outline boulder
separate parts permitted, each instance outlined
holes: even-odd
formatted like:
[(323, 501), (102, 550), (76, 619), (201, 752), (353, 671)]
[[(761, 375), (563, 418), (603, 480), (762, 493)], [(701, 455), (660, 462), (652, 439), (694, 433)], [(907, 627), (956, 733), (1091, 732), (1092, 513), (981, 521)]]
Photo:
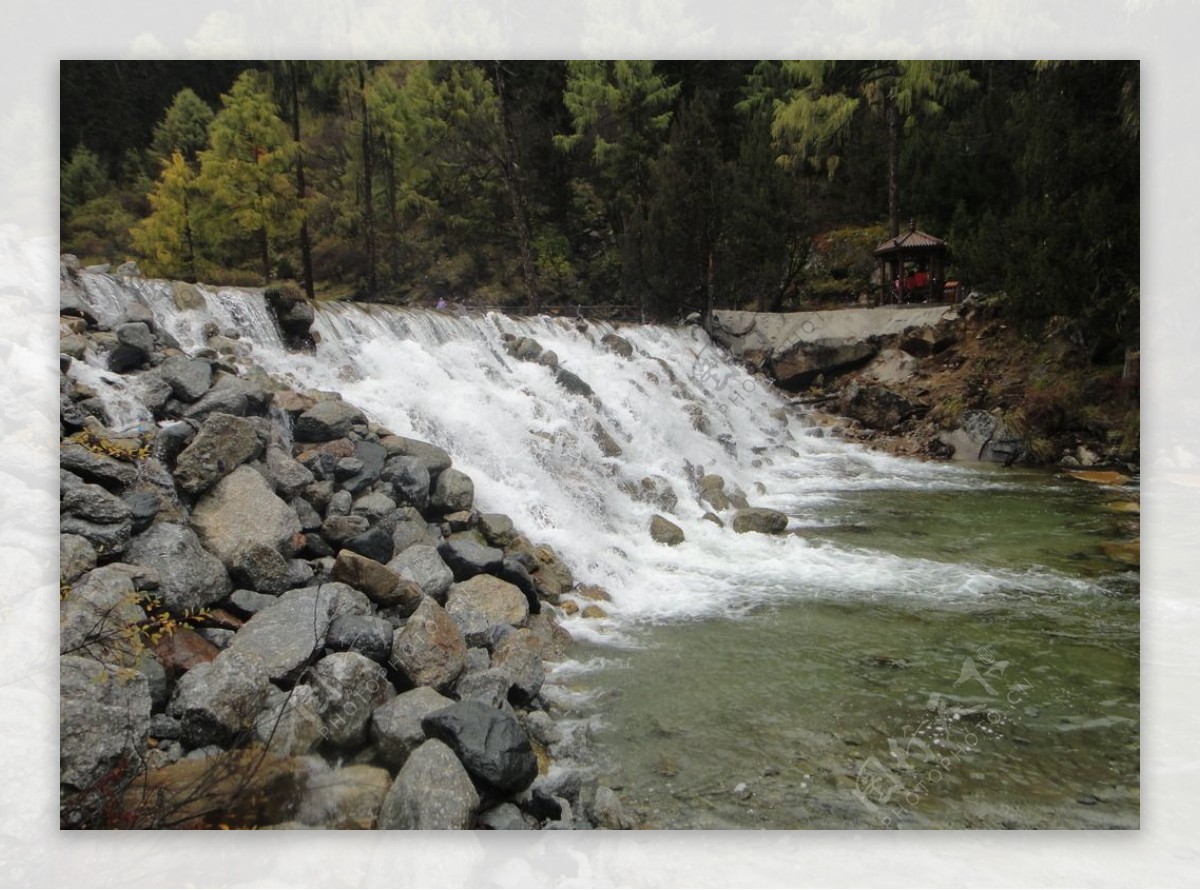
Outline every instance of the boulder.
[[(383, 528), (378, 526), (373, 526), (362, 532), (346, 538), (341, 542), (345, 549), (357, 553), (380, 563), (386, 563), (392, 558), (394, 551), (394, 544), (391, 534)], [(357, 517), (345, 517), (349, 519)]]
[(327, 633), (326, 642), (326, 649), (330, 651), (350, 651), (359, 653), (377, 663), (385, 664), (389, 661), (394, 630), (390, 622), (383, 617), (368, 615), (342, 615), (332, 622)]
[(477, 521), (478, 529), (483, 535), (489, 545), (503, 548), (511, 542), (516, 535), (512, 519), (505, 514), (493, 513), (478, 514)]
[(415, 544), (426, 544), (435, 545), (439, 543), (441, 539), (440, 533), (430, 526), (417, 510), (413, 507), (399, 507), (395, 515), (396, 522), (392, 537), (395, 553), (399, 554)]
[(670, 483), (666, 478), (656, 475), (650, 475), (635, 483), (630, 480), (624, 480), (618, 484), (618, 488), (636, 501), (650, 504), (667, 513), (674, 513), (678, 503), (678, 497)]
[(572, 372), (564, 368), (558, 367), (555, 374), (556, 382), (570, 393), (587, 397), (592, 395), (593, 391), (589, 384)]
[(468, 773), (449, 747), (439, 741), (430, 739), (415, 750), (405, 763), (388, 792), (379, 813), (377, 825), (379, 829), (444, 830), (463, 830), (471, 828), (479, 806), (479, 798)]
[(732, 520), (732, 528), (737, 533), (757, 532), (772, 535), (781, 535), (785, 530), (788, 523), (787, 515), (779, 511), (763, 508), (745, 508), (737, 511)]
[(357, 748), (366, 741), (367, 728), (372, 712), (395, 694), (385, 670), (376, 662), (357, 652), (345, 651), (330, 654), (318, 661), (308, 676), (307, 682), (315, 691), (318, 710), (324, 724), (326, 740), (336, 748)]
[(183, 411), (183, 417), (195, 420), (200, 420), (212, 413), (219, 412), (238, 416), (261, 415), (265, 414), (270, 404), (273, 393), (250, 381), (228, 373), (222, 373), (217, 379), (211, 388), (198, 400)]
[(1009, 428), (996, 413), (979, 410), (963, 411), (956, 427), (952, 432), (939, 434), (938, 438), (943, 444), (953, 448), (953, 459), (958, 460), (1011, 463), (1025, 453), (1027, 445), (1024, 439)]
[(625, 813), (620, 800), (612, 789), (605, 786), (600, 786), (596, 790), (589, 808), (592, 821), (598, 828), (612, 830), (624, 830), (634, 828), (634, 823)]
[(60, 658), (60, 781), (62, 785), (79, 790), (91, 788), (107, 772), (124, 761), (135, 762), (143, 754), (150, 725), (152, 704), (146, 676), (88, 657), (66, 654)]
[(450, 467), (439, 473), (430, 498), (430, 507), (439, 513), (444, 514), (470, 510), (474, 499), (474, 484), (468, 475)]
[(227, 652), (253, 653), (261, 659), (270, 679), (277, 682), (294, 680), (325, 644), (327, 632), (339, 604), (334, 585), (330, 584), (319, 588), (313, 587), (288, 592), (279, 597), (275, 603), (256, 613), (235, 634)]
[(863, 365), (877, 354), (878, 346), (873, 342), (861, 340), (822, 339), (813, 341), (800, 341), (773, 358), (770, 363), (770, 370), (779, 387), (792, 391), (802, 390), (809, 386), (821, 375), (836, 375)]
[(115, 554), (124, 550), (130, 539), (132, 528), (131, 513), (127, 504), (100, 485), (83, 482), (79, 477), (69, 472), (60, 471), (60, 533), (77, 535), (88, 540), (98, 553)]
[(135, 483), (138, 478), (137, 468), (132, 464), (107, 455), (97, 453), (76, 442), (65, 442), (60, 446), (59, 459), (60, 468), (72, 472), (86, 482), (98, 484), (110, 491), (119, 491)]
[(384, 465), (380, 473), (380, 479), (391, 483), (398, 502), (402, 504), (410, 504), (420, 509), (427, 508), (429, 501), (431, 478), (427, 464), (417, 457), (401, 455), (389, 458)]
[(491, 808), (479, 815), (477, 824), (481, 828), (491, 830), (530, 830), (536, 828), (536, 822), (532, 817), (525, 814), (514, 804), (505, 802)]
[(529, 608), (525, 594), (515, 586), (492, 575), (478, 574), (465, 581), (453, 584), (448, 590), (446, 611), (453, 616), (465, 610), (479, 611), (489, 624), (497, 624), (517, 626), (523, 623), (529, 616)]
[(223, 652), (212, 661), (196, 665), (178, 680), (167, 713), (180, 720), (181, 739), (186, 746), (194, 748), (212, 744), (229, 746), (242, 734), (251, 731), (270, 690), (268, 672), (262, 661), (253, 653), (229, 649)]
[(85, 654), (127, 666), (134, 663), (139, 650), (137, 634), (131, 629), (147, 617), (142, 606), (143, 596), (138, 590), (157, 583), (157, 577), (141, 567), (119, 563), (113, 563), (95, 569), (82, 576), (60, 600), (60, 652), (64, 654)]
[(296, 442), (324, 442), (344, 438), (348, 435), (353, 425), (366, 425), (366, 418), (358, 408), (344, 401), (335, 399), (328, 399), (319, 402), (296, 418), (293, 431)]
[(473, 700), (482, 702), (493, 708), (501, 708), (508, 702), (509, 692), (512, 685), (512, 680), (508, 672), (500, 668), (489, 667), (481, 670), (464, 673), (455, 685), (455, 692), (458, 698), (463, 701)]
[(525, 704), (532, 700), (541, 689), (545, 679), (545, 670), (541, 654), (541, 643), (532, 631), (523, 628), (508, 634), (496, 645), (492, 654), (492, 665), (507, 674), (510, 680), (509, 698), (517, 704)]
[(95, 548), (85, 537), (72, 534), (60, 534), (60, 579), (69, 584), (96, 567), (97, 555)]
[(177, 457), (174, 474), (176, 482), (185, 492), (197, 494), (207, 489), (240, 465), (257, 457), (262, 448), (253, 425), (242, 417), (215, 412), (204, 419), (194, 439)]
[(352, 550), (342, 550), (337, 555), (330, 574), (332, 580), (345, 583), (365, 593), (370, 600), (381, 606), (389, 606), (410, 602), (415, 610), (423, 593), (415, 582), (402, 580), (400, 576), (386, 565)]
[(236, 582), (252, 589), (267, 593), (276, 594), (281, 593), (293, 586), (292, 566), (276, 549), (261, 542), (249, 542), (235, 550), (228, 567), (231, 575)]
[(389, 458), (396, 456), (403, 456), (415, 458), (424, 466), (431, 479), (450, 467), (452, 462), (449, 454), (437, 446), (419, 440), (398, 436), (388, 436), (381, 439), (380, 443), (384, 446)]
[(230, 578), (221, 560), (204, 549), (198, 536), (189, 528), (174, 523), (158, 522), (141, 534), (134, 537), (125, 551), (125, 558), (132, 563), (149, 567), (158, 574), (160, 585), (158, 591), (166, 608), (175, 614), (206, 607), (222, 600), (232, 589)]
[(425, 598), (403, 627), (395, 631), (392, 644), (391, 663), (412, 686), (430, 686), (442, 692), (449, 691), (464, 668), (467, 648), (461, 632), (456, 624), (443, 608), (431, 599)]
[(212, 364), (207, 360), (191, 358), (183, 355), (173, 355), (167, 357), (156, 369), (161, 379), (169, 385), (174, 396), (182, 401), (190, 403), (199, 400), (212, 387)]
[(283, 691), (272, 687), (267, 699), (254, 724), (254, 738), (270, 752), (283, 756), (303, 756), (315, 750), (325, 737), (327, 730), (319, 712), (319, 705), (316, 691), (309, 685), (297, 685), (289, 691)]
[(840, 413), (858, 421), (869, 428), (888, 431), (896, 429), (907, 419), (923, 415), (928, 410), (928, 406), (912, 402), (898, 393), (884, 386), (855, 381), (843, 390), (839, 398), (838, 406)]
[(658, 543), (674, 546), (684, 542), (685, 538), (684, 533), (680, 527), (658, 514), (651, 516), (650, 531), (651, 538)]
[(314, 482), (315, 478), (311, 471), (293, 458), (279, 447), (271, 446), (266, 452), (266, 465), (268, 474), (278, 494), (289, 499), (294, 498), (301, 494), (307, 486)]
[(444, 542), (438, 546), (438, 553), (452, 572), (456, 581), (464, 581), (477, 575), (496, 572), (501, 569), (504, 557), (503, 550), (482, 545), (468, 539), (455, 539)]
[(370, 718), (370, 733), (379, 761), (389, 768), (395, 770), (401, 768), (413, 751), (425, 741), (425, 734), (420, 721), (430, 714), (450, 706), (453, 702), (430, 687), (418, 687), (392, 698), (375, 709)]
[(390, 560), (386, 567), (401, 577), (415, 582), (420, 586), (425, 595), (442, 601), (454, 578), (453, 573), (441, 558), (436, 547), (423, 544), (414, 544)]
[(624, 358), (631, 358), (633, 354), (633, 346), (628, 340), (614, 333), (607, 333), (601, 339), (600, 343), (611, 351)]
[(293, 536), (300, 532), (300, 523), (295, 511), (285, 502), (276, 496), (263, 476), (250, 467), (242, 465), (219, 481), (201, 497), (192, 512), (192, 524), (206, 547), (227, 564), (231, 563), (237, 551), (247, 543), (259, 543), (275, 549), (288, 557), (292, 554)]
[(538, 772), (537, 760), (528, 737), (516, 718), (510, 714), (477, 701), (463, 701), (423, 717), (422, 726), (429, 738), (442, 741), (450, 748), (473, 778), (501, 792), (519, 792), (530, 786)]
[(321, 537), (335, 545), (341, 545), (349, 539), (367, 532), (370, 528), (370, 522), (365, 516), (354, 516), (338, 514), (330, 510), (321, 527)]

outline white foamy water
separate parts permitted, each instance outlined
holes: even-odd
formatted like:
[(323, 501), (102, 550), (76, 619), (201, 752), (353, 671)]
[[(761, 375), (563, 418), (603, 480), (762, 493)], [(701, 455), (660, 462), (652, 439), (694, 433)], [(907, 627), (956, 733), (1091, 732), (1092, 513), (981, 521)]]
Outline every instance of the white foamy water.
[[(118, 316), (123, 301), (139, 300), (188, 351), (203, 346), (202, 327), (209, 321), (253, 344), (253, 361), (300, 389), (335, 390), (391, 431), (441, 445), (475, 482), (478, 509), (507, 513), (530, 540), (551, 544), (566, 560), (580, 581), (603, 585), (613, 597), (610, 621), (573, 621), (573, 634), (619, 641), (629, 624), (738, 614), (767, 602), (829, 596), (894, 596), (951, 600), (997, 592), (1084, 588), (1086, 583), (1035, 571), (1009, 571), (810, 543), (799, 536), (738, 535), (705, 519), (695, 482), (701, 472), (723, 475), (727, 491), (740, 487), (754, 505), (785, 510), (797, 528), (819, 523), (822, 507), (843, 493), (867, 490), (959, 490), (1004, 485), (961, 467), (892, 458), (831, 438), (816, 438), (806, 416), (766, 383), (730, 361), (696, 327), (582, 325), (552, 318), (516, 319), (494, 314), (466, 316), (365, 304), (330, 304), (317, 308), (318, 349), (314, 355), (287, 353), (258, 290), (198, 287), (208, 310), (178, 311), (167, 282), (135, 280), (123, 284), (108, 276), (84, 273), (81, 279), (102, 317)], [(632, 499), (620, 486), (647, 476), (666, 478), (679, 498), (674, 516), (687, 538), (678, 548), (656, 544), (649, 537), (650, 518), (661, 508)], [(505, 333), (534, 338), (594, 389), (592, 400), (565, 391), (548, 367), (511, 358), (503, 347)], [(136, 388), (91, 368), (76, 368), (77, 379), (97, 387), (123, 422), (145, 421), (149, 413), (137, 411)], [(634, 345), (633, 358), (622, 358), (600, 343), (612, 331)], [(607, 458), (592, 433), (598, 425), (620, 445), (621, 455)]]

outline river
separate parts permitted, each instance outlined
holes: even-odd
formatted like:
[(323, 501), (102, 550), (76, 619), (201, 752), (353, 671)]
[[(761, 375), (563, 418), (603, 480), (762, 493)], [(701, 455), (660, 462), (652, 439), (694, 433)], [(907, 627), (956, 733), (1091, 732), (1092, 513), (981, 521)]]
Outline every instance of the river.
[[(1111, 504), (1136, 500), (1136, 488), (1110, 489), (1051, 473), (921, 462), (874, 453), (829, 434), (803, 409), (728, 359), (696, 327), (630, 327), (344, 304), (319, 306), (313, 355), (286, 352), (258, 291), (196, 287), (206, 309), (177, 311), (170, 283), (81, 274), (98, 317), (119, 317), (123, 301), (139, 300), (189, 352), (202, 347), (208, 322), (239, 336), (258, 365), (294, 386), (336, 391), (394, 432), (435, 442), (473, 479), (479, 509), (507, 513), (531, 540), (553, 546), (579, 580), (607, 590), (602, 616), (564, 620), (577, 643), (553, 676), (554, 705), (577, 720), (575, 753), (618, 791), (639, 825), (652, 828), (1137, 827), (1139, 815), (1139, 608), (1137, 573), (1103, 555), (1102, 543), (1125, 536), (1128, 517)], [(738, 534), (705, 518), (696, 480), (704, 473), (721, 475), (726, 490), (790, 516), (786, 535)], [(99, 391), (120, 426), (151, 422), (132, 387), (76, 362), (72, 371)], [(559, 386), (550, 367), (510, 357), (505, 337), (532, 337), (594, 391), (586, 398)], [(687, 539), (675, 548), (652, 542), (647, 529), (654, 513), (668, 513)], [(654, 504), (637, 493), (646, 479), (676, 501)], [(627, 340), (633, 356), (621, 356), (603, 340), (614, 332)]]

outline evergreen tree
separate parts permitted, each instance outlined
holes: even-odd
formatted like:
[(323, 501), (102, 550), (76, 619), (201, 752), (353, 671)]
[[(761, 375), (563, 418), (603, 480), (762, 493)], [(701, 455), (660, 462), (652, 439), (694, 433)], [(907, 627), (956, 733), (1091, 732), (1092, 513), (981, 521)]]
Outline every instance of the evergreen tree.
[(899, 165), (902, 128), (914, 126), (921, 118), (940, 113), (944, 103), (975, 85), (964, 65), (958, 62), (901, 60), (860, 62), (792, 61), (782, 63), (781, 72), (793, 84), (782, 99), (776, 101), (772, 132), (786, 149), (785, 159), (807, 161), (818, 167), (823, 166), (831, 177), (836, 173), (860, 112), (867, 109), (885, 119), (889, 135), (888, 211), (890, 232), (894, 236), (899, 232)]
[(198, 277), (197, 250), (193, 220), (197, 197), (196, 176), (180, 150), (176, 150), (166, 164), (149, 197), (152, 212), (132, 229), (133, 245), (147, 261), (145, 270), (150, 274), (196, 281)]
[(273, 243), (291, 243), (302, 212), (289, 176), (295, 147), (257, 73), (248, 71), (240, 75), (229, 94), (222, 96), (222, 108), (209, 127), (211, 148), (200, 153), (200, 170), (197, 185), (206, 200), (203, 214), (198, 221), (208, 244), (222, 251), (223, 258), (238, 262), (245, 259), (244, 245), (254, 245), (265, 281), (271, 280)]
[(154, 129), (151, 152), (165, 164), (170, 164), (174, 152), (180, 152), (187, 163), (196, 169), (199, 153), (208, 147), (209, 138), (208, 129), (214, 117), (212, 109), (191, 89), (186, 87), (177, 93), (163, 118)]

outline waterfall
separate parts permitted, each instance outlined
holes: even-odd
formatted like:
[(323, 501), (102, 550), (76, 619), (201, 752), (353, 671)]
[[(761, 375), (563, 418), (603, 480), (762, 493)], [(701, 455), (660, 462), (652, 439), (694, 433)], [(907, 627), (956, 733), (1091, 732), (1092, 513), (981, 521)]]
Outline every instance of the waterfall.
[[(477, 509), (509, 514), (520, 532), (559, 551), (581, 582), (601, 585), (612, 595), (608, 619), (571, 622), (574, 635), (619, 642), (639, 622), (740, 614), (765, 603), (817, 595), (971, 598), (1000, 589), (1039, 590), (1050, 584), (1084, 584), (1032, 571), (1018, 571), (810, 543), (803, 535), (738, 534), (705, 518), (697, 482), (701, 474), (720, 474), (727, 492), (743, 491), (752, 504), (787, 512), (794, 532), (822, 524), (822, 509), (845, 492), (866, 489), (958, 490), (1006, 484), (963, 467), (894, 458), (822, 434), (804, 410), (724, 355), (699, 327), (623, 326), (546, 317), (516, 319), (495, 313), (467, 315), (357, 303), (318, 304), (314, 328), (319, 343), (313, 355), (286, 352), (260, 290), (189, 286), (205, 308), (178, 309), (173, 283), (81, 272), (86, 298), (102, 321), (118, 318), (129, 301), (141, 303), (187, 352), (204, 347), (206, 324), (238, 334), (259, 366), (297, 388), (337, 391), (390, 431), (436, 443), (475, 481)], [(123, 379), (76, 361), (70, 373), (97, 389), (120, 423), (145, 423), (151, 415), (137, 404), (136, 374)], [(648, 531), (652, 514), (666, 511), (629, 493), (647, 476), (665, 480), (678, 499), (670, 519), (683, 530), (687, 540), (674, 548), (653, 542)], [(592, 398), (567, 391), (547, 365), (514, 359), (505, 348), (505, 336), (531, 337), (592, 388)], [(632, 357), (622, 357), (601, 341), (615, 332), (633, 347)]]

